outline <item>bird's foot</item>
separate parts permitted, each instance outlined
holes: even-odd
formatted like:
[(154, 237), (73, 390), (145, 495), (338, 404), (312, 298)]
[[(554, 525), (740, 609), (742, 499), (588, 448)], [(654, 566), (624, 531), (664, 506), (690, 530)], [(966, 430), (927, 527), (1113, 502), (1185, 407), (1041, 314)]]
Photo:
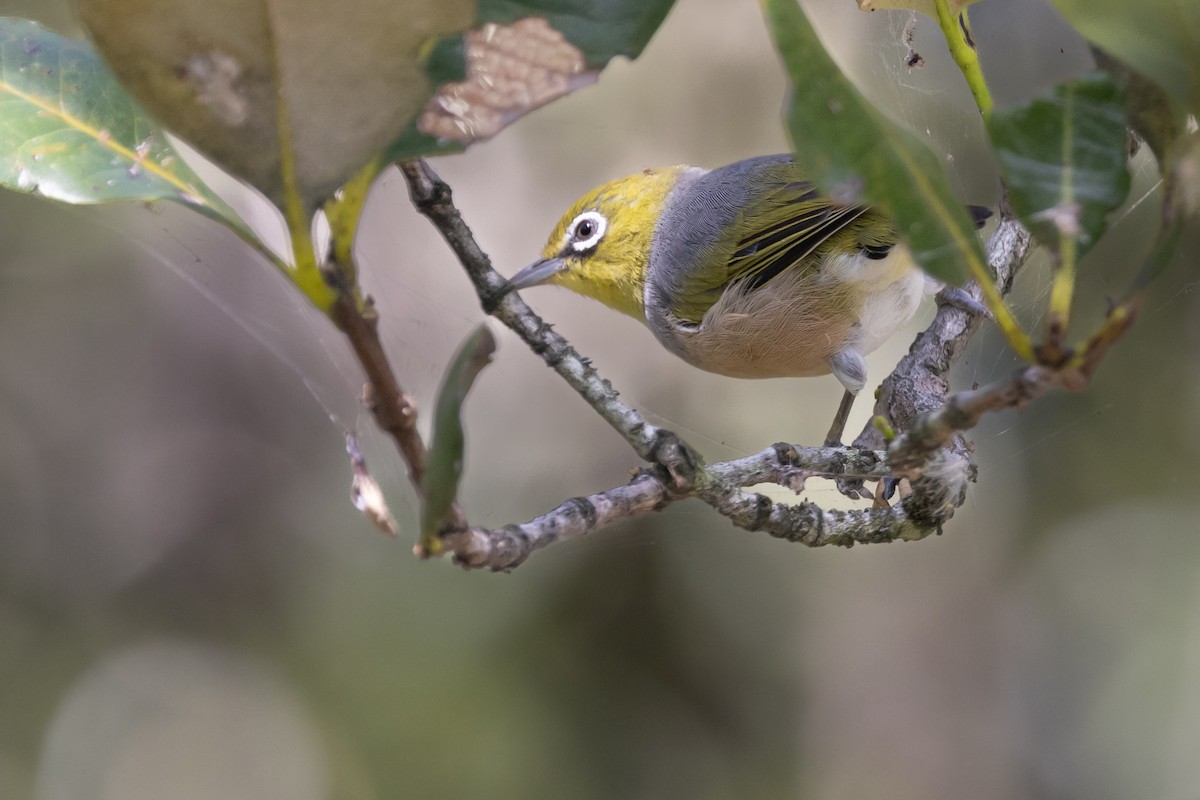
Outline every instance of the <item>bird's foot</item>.
[(938, 294), (937, 299), (940, 305), (948, 305), (971, 315), (980, 316), (994, 321), (994, 317), (991, 311), (979, 300), (974, 297), (966, 290), (960, 287), (948, 287), (942, 289)]

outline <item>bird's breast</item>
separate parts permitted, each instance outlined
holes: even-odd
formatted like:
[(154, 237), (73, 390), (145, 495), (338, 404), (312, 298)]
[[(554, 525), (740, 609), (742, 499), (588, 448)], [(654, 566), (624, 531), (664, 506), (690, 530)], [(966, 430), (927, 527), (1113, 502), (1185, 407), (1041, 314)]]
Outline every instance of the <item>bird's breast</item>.
[(647, 305), (647, 324), (668, 349), (697, 367), (723, 375), (744, 378), (801, 377), (829, 374), (831, 357), (848, 348), (865, 356), (913, 316), (924, 292), (924, 274), (913, 268), (906, 252), (898, 252), (883, 260), (872, 260), (858, 254), (832, 257), (816, 271), (789, 270), (754, 290), (732, 285), (705, 315), (700, 325), (688, 325), (672, 318), (667, 311)]

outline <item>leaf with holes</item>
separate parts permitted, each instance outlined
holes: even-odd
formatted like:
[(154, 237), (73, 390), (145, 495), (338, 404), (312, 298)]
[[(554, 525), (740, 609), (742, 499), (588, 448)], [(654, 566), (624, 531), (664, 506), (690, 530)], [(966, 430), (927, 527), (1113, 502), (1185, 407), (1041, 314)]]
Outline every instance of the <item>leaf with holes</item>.
[(431, 443), (422, 484), (423, 501), (421, 519), (421, 548), (427, 556), (439, 553), (440, 543), (437, 537), (455, 502), (462, 473), (465, 438), (460, 411), (479, 372), (490, 362), (496, 346), (493, 336), (484, 322), (460, 346), (446, 373), (436, 403)]
[(169, 200), (182, 203), (249, 235), (239, 217), (199, 179), (172, 147), (166, 136), (116, 81), (89, 44), (52, 33), (31, 21), (0, 17), (0, 186), (77, 205), (124, 200), (146, 201)]
[(1014, 108), (995, 112), (987, 124), (1014, 209), (1042, 244), (1061, 254), (1066, 246), (1078, 247), (1079, 258), (1099, 239), (1105, 228), (1106, 215), (1124, 203), (1131, 184), (1127, 166), (1128, 144), (1123, 91), (1107, 72), (1096, 72), (1060, 85)]

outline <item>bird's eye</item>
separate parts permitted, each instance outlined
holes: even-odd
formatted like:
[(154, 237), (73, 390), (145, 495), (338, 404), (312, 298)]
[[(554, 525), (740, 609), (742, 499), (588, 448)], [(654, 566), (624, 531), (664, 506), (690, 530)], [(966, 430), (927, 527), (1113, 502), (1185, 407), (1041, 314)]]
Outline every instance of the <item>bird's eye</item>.
[(606, 217), (595, 211), (587, 211), (576, 217), (572, 222), (569, 228), (569, 242), (571, 249), (578, 253), (584, 253), (594, 248), (605, 234), (607, 225)]

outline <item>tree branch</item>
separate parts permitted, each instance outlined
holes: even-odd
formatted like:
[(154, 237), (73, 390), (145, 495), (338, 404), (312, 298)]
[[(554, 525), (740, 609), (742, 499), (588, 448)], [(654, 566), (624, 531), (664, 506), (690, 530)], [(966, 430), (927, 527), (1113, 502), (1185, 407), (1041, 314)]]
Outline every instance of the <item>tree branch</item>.
[[(706, 478), (695, 494), (740, 527), (812, 546), (841, 545), (924, 538), (935, 528), (910, 521), (904, 507), (852, 511), (824, 511), (811, 502), (794, 505), (772, 502), (762, 494), (740, 491), (743, 487), (772, 482), (801, 493), (807, 476), (853, 476), (876, 480), (890, 476), (882, 453), (844, 448), (802, 447), (781, 443), (748, 457), (710, 465), (702, 471)], [(492, 530), (476, 527), (449, 535), (443, 540), (463, 567), (508, 570), (518, 566), (535, 551), (557, 541), (579, 538), (616, 520), (660, 509), (688, 495), (672, 491), (662, 466), (639, 471), (630, 483), (585, 497), (572, 498), (550, 512), (525, 523)]]

